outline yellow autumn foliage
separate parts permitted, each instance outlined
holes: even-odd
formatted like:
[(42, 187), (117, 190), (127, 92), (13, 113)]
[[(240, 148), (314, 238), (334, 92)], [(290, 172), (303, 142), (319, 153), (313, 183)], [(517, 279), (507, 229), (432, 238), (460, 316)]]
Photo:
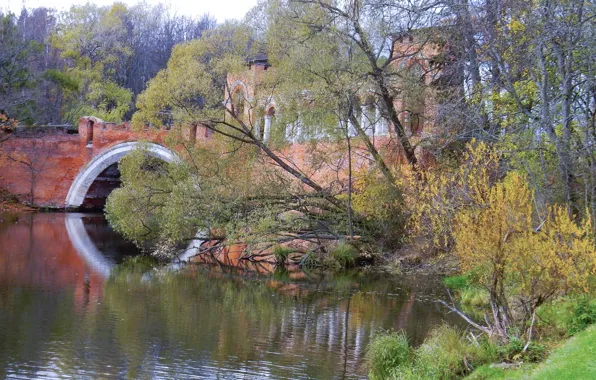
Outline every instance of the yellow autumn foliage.
[(483, 143), (476, 143), (472, 141), (466, 148), (461, 161), (455, 168), (451, 169), (443, 167), (422, 172), (422, 178), (406, 168), (402, 171), (399, 184), (404, 190), (404, 203), (408, 210), (409, 216), (409, 227), (411, 235), (426, 238), (433, 248), (446, 249), (453, 245), (453, 221), (457, 212), (462, 208), (470, 205), (486, 196), (491, 186), (496, 180), (500, 156), (493, 148)]
[(557, 295), (567, 291), (586, 291), (589, 276), (596, 275), (596, 254), (590, 219), (578, 224), (569, 215), (564, 207), (552, 206), (548, 217), (536, 227), (532, 217), (534, 197), (524, 176), (511, 171), (506, 178), (486, 191), (482, 188), (470, 193), (473, 206), (465, 207), (456, 213), (453, 228), (455, 246), (454, 253), (458, 257), (462, 271), (473, 271), (479, 284), (487, 288), (499, 303), (515, 301), (516, 306), (526, 313), (534, 311), (536, 307)]

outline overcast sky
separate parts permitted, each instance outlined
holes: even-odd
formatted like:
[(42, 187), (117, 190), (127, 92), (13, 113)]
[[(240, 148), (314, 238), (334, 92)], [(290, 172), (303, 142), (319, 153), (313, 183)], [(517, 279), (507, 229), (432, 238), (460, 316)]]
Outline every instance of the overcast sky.
[[(194, 16), (200, 15), (208, 13), (216, 18), (218, 22), (222, 22), (227, 19), (241, 19), (246, 13), (250, 9), (256, 4), (256, 0), (166, 0), (162, 1), (156, 0), (147, 0), (146, 2), (150, 4), (165, 3), (170, 4), (177, 13)], [(0, 9), (5, 11), (9, 10), (15, 13), (19, 13), (24, 4), (28, 8), (45, 7), (58, 9), (60, 10), (67, 9), (72, 5), (76, 4), (80, 5), (89, 2), (101, 5), (109, 5), (115, 2), (115, 0), (97, 0), (93, 1), (81, 0), (0, 0)], [(139, 2), (138, 0), (119, 0), (127, 4), (133, 5)]]

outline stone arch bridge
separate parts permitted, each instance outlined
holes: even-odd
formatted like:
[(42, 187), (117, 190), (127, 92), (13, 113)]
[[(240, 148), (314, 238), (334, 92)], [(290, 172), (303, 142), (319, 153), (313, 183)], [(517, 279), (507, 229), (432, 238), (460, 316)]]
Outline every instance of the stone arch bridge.
[[(118, 161), (142, 144), (150, 155), (168, 162), (178, 160), (178, 156), (164, 145), (168, 130), (164, 128), (159, 129), (133, 130), (128, 123), (121, 124), (107, 123), (93, 117), (84, 117), (79, 120), (78, 130), (65, 127), (51, 127), (29, 128), (16, 131), (0, 144), (0, 186), (16, 196), (23, 202), (37, 206), (58, 209), (97, 209), (102, 208), (109, 193), (120, 185), (120, 174), (118, 168)], [(206, 132), (195, 128), (188, 133), (186, 137), (196, 140), (207, 136)]]

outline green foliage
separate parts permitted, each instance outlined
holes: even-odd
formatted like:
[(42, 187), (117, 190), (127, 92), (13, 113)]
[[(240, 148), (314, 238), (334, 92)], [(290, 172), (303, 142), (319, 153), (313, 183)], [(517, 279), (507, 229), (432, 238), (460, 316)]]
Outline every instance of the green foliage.
[(44, 72), (43, 77), (48, 80), (56, 84), (62, 88), (66, 90), (73, 91), (80, 91), (80, 81), (72, 77), (67, 74), (55, 69), (49, 69)]
[(546, 349), (544, 345), (533, 342), (529, 344), (525, 352), (524, 350), (526, 343), (517, 337), (512, 337), (507, 344), (499, 347), (499, 352), (505, 361), (523, 361), (536, 362), (542, 360), (546, 354)]
[[(147, 90), (140, 95), (137, 100), (138, 111), (133, 115), (133, 124), (137, 126), (150, 125), (161, 125), (160, 112), (170, 108), (175, 122), (188, 125), (199, 120), (221, 120), (226, 109), (222, 97), (228, 73), (239, 73), (245, 69), (245, 60), (250, 54), (249, 44), (250, 34), (247, 28), (239, 25), (228, 23), (206, 34), (203, 38), (178, 45), (173, 49), (167, 68), (159, 72), (148, 84)], [(232, 136), (239, 136), (232, 127), (221, 127)]]
[(128, 155), (120, 162), (120, 169), (123, 186), (110, 194), (106, 206), (106, 215), (113, 227), (129, 239), (138, 243), (145, 241), (155, 242), (161, 240), (168, 242), (177, 242), (193, 236), (199, 227), (205, 225), (200, 223), (195, 226), (190, 207), (192, 200), (186, 197), (193, 184), (185, 165), (167, 164), (147, 155), (142, 148)]
[(469, 282), (467, 276), (463, 275), (458, 275), (456, 276), (449, 276), (444, 278), (443, 281), (445, 285), (449, 288), (453, 290), (460, 291), (468, 287), (469, 287)]
[(355, 261), (358, 256), (359, 252), (354, 246), (350, 244), (345, 242), (340, 242), (331, 252), (331, 258), (335, 261), (343, 268), (349, 267), (354, 265)]
[(132, 98), (132, 92), (124, 87), (123, 79), (120, 74), (133, 52), (129, 43), (126, 17), (127, 9), (123, 4), (116, 3), (110, 7), (98, 7), (94, 5), (73, 6), (69, 11), (63, 14), (64, 19), (61, 27), (53, 33), (50, 39), (53, 47), (61, 52), (61, 56), (67, 64), (59, 75), (54, 70), (47, 73), (49, 79), (68, 89), (65, 114), (74, 125), (83, 114), (90, 114), (109, 121), (121, 121), (125, 113), (129, 110)]
[(379, 380), (388, 379), (402, 366), (407, 368), (411, 364), (412, 358), (412, 351), (405, 333), (391, 332), (393, 333), (385, 333), (377, 334), (369, 345), (367, 349), (366, 357), (368, 362), (369, 370), (369, 377), (373, 380)]
[(583, 330), (589, 326), (596, 323), (596, 300), (592, 299), (588, 299), (587, 297), (581, 297), (573, 309), (573, 313), (569, 321), (569, 325), (568, 330), (570, 334), (574, 334)]
[(39, 57), (43, 47), (39, 42), (26, 37), (19, 27), (19, 18), (12, 13), (4, 14), (0, 11), (0, 110), (8, 113), (10, 117), (18, 119), (22, 123), (31, 124), (35, 121), (36, 103), (32, 95), (39, 83), (39, 79), (33, 68), (36, 61)]
[(421, 346), (415, 349), (410, 348), (404, 335), (395, 333), (381, 335), (377, 335), (369, 345), (367, 356), (369, 363), (369, 378), (374, 379), (447, 379), (457, 378), (470, 372), (473, 368), (492, 361), (498, 358), (498, 351), (496, 346), (488, 340), (481, 339), (473, 344), (455, 329), (444, 324), (432, 330)]
[(290, 253), (294, 252), (294, 250), (289, 248), (278, 245), (274, 247), (273, 252), (272, 252), (278, 264), (284, 264), (287, 259)]

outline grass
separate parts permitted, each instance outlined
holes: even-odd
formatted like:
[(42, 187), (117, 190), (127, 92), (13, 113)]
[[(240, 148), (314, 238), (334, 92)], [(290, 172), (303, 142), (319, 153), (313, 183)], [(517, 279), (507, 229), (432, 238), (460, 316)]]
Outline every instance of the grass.
[(331, 252), (331, 256), (335, 262), (337, 262), (342, 268), (353, 266), (358, 255), (358, 251), (355, 247), (348, 243), (342, 242)]
[(469, 285), (467, 276), (461, 275), (457, 275), (459, 276), (453, 276), (445, 277), (443, 280), (444, 284), (449, 288), (453, 290), (460, 291), (468, 287), (469, 287)]
[(370, 379), (374, 380), (389, 379), (393, 377), (396, 370), (402, 367), (409, 367), (411, 364), (412, 351), (405, 333), (401, 332), (399, 333), (394, 332), (387, 334), (382, 333), (377, 335), (370, 344), (366, 356), (370, 370), (369, 375)]
[(284, 264), (286, 261), (290, 253), (292, 253), (295, 251), (292, 249), (288, 248), (278, 245), (273, 248), (273, 252), (272, 252), (278, 264)]
[(460, 295), (460, 300), (463, 305), (473, 306), (477, 307), (482, 306), (488, 306), (490, 297), (489, 293), (484, 289), (476, 287), (468, 287), (461, 290)]
[(554, 350), (552, 354), (531, 374), (530, 379), (596, 379), (596, 326), (592, 326), (570, 339), (562, 346)]
[(384, 335), (377, 335), (370, 345), (367, 355), (370, 371), (368, 376), (372, 379), (429, 379), (449, 379), (459, 377), (468, 373), (474, 368), (483, 364), (495, 360), (498, 354), (496, 346), (487, 341), (481, 340), (479, 344), (473, 344), (459, 331), (447, 325), (442, 325), (432, 330), (422, 345), (415, 349), (408, 346), (407, 338), (403, 334), (395, 333)]
[(524, 365), (518, 369), (513, 369), (491, 368), (487, 365), (478, 368), (468, 379), (480, 380), (517, 379), (539, 380), (578, 379), (596, 379), (596, 325), (592, 326), (566, 341), (563, 345), (555, 349), (548, 357), (545, 361), (537, 365)]

